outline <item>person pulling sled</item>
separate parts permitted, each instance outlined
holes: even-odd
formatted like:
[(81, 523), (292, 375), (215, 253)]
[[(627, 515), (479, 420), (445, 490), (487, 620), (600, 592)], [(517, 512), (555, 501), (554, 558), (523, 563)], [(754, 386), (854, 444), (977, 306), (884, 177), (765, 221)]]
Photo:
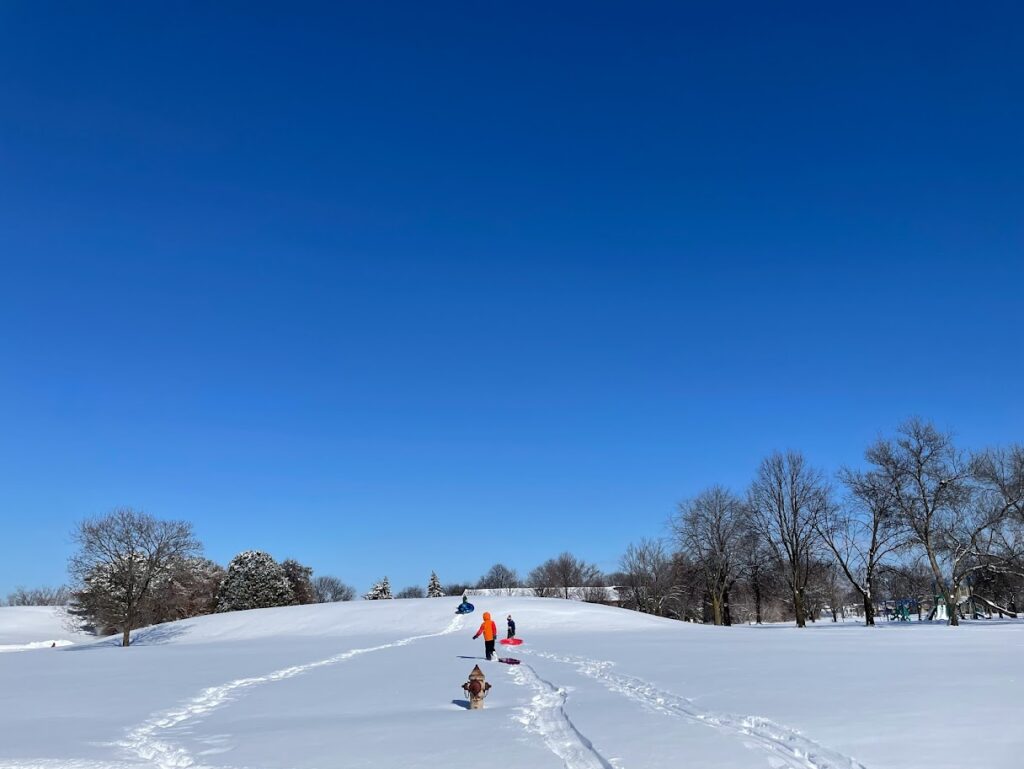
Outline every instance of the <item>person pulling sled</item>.
[(474, 640), (483, 635), (485, 643), (485, 656), (488, 661), (492, 660), (495, 650), (495, 642), (497, 633), (496, 624), (491, 618), (490, 612), (484, 612), (483, 617), (483, 621), (473, 638)]

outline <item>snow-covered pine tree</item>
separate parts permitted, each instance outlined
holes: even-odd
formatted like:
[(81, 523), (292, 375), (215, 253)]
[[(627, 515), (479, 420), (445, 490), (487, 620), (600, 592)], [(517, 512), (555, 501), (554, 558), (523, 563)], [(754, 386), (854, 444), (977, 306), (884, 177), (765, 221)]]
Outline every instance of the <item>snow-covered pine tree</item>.
[(363, 596), (364, 600), (372, 600), (393, 599), (391, 591), (389, 579), (385, 576), (382, 580), (378, 582), (372, 587), (370, 591)]
[(432, 571), (428, 585), (427, 592), (427, 598), (433, 598), (444, 597), (445, 593), (435, 572)]
[(268, 553), (260, 551), (245, 551), (232, 559), (217, 598), (217, 611), (222, 612), (291, 605), (295, 602), (294, 594), (282, 568)]

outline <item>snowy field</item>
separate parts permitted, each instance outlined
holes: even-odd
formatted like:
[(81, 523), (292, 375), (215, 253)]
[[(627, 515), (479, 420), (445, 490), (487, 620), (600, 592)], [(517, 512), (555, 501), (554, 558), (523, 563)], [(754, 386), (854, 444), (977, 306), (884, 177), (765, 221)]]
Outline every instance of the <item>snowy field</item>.
[[(524, 769), (800, 768), (805, 769), (1016, 769), (1024, 764), (1024, 622), (973, 622), (956, 630), (928, 623), (867, 628), (821, 623), (804, 631), (784, 626), (717, 628), (661, 620), (621, 610), (558, 599), (476, 598), (477, 612), (463, 618), (452, 613), (459, 599), (419, 599), (293, 607), (203, 617), (139, 631), (132, 649), (117, 648), (117, 638), (88, 641), (57, 632), (61, 623), (41, 609), (0, 609), (0, 645), (22, 645), (56, 639), (77, 641), (73, 645), (0, 655), (0, 767), (91, 769), (214, 767), (312, 769), (418, 767)], [(526, 643), (516, 651), (520, 667), (483, 662), (481, 641), (471, 640), (484, 609), (492, 612), (503, 632), (505, 614), (512, 612)], [(494, 687), (483, 711), (466, 711), (460, 686), (475, 663), (480, 663)]]
[(51, 607), (0, 607), (0, 653), (24, 651), (39, 648), (49, 648), (53, 645), (60, 646), (83, 642), (92, 638), (73, 629), (63, 609)]

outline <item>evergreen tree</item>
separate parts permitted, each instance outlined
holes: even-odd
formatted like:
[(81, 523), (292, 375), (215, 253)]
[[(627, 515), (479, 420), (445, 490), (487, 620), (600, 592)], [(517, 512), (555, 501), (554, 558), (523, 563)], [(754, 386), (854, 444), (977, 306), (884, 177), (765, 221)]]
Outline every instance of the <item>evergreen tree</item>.
[(246, 551), (234, 557), (229, 565), (227, 573), (218, 593), (217, 604), (217, 611), (222, 612), (291, 605), (295, 603), (295, 596), (282, 567), (267, 553), (259, 551)]
[(293, 559), (287, 559), (280, 564), (282, 568), (294, 595), (296, 604), (310, 604), (316, 602), (312, 581), (313, 568), (301, 564)]
[(444, 597), (445, 593), (435, 572), (432, 571), (427, 589), (427, 598), (433, 598)]
[(383, 579), (375, 584), (368, 593), (363, 596), (365, 600), (372, 600), (393, 599), (391, 591), (389, 579), (385, 576)]

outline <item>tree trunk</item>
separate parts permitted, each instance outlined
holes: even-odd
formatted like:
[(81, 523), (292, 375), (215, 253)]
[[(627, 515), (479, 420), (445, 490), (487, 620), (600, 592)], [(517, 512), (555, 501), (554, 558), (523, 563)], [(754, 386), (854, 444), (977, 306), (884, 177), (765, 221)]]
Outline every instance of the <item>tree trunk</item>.
[(802, 628), (806, 626), (806, 614), (803, 599), (802, 589), (793, 589), (794, 610), (797, 627)]
[(723, 624), (722, 619), (722, 602), (720, 596), (716, 591), (711, 591), (711, 603), (713, 624), (719, 626)]
[(865, 626), (871, 627), (875, 626), (873, 601), (869, 594), (862, 594), (865, 622)]
[(760, 584), (759, 580), (754, 579), (753, 586), (755, 605), (755, 618), (756, 624), (762, 624), (762, 600)]
[(929, 542), (926, 547), (929, 564), (932, 570), (936, 586), (946, 604), (948, 621), (948, 625), (953, 626), (959, 626), (959, 619), (957, 609), (955, 602), (955, 584), (952, 591), (947, 588), (945, 580), (934, 553)]
[(132, 624), (132, 613), (128, 612), (125, 619), (125, 623), (123, 627), (122, 644), (122, 648), (127, 648), (130, 643), (130, 635)]

